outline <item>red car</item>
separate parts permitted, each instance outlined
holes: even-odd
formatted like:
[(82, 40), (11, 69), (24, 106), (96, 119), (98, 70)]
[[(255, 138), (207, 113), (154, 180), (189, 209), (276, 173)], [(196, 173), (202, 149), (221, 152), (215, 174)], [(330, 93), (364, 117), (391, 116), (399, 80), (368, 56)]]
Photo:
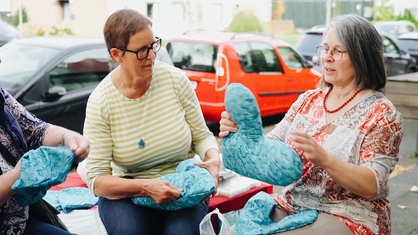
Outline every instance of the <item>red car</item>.
[(184, 70), (193, 84), (205, 118), (206, 122), (219, 122), (221, 112), (225, 109), (224, 102), (225, 88), (232, 83), (241, 83), (250, 89), (255, 96), (259, 104), (262, 117), (285, 113), (300, 94), (307, 90), (316, 88), (322, 75), (311, 67), (288, 43), (266, 36), (244, 33), (210, 32), (199, 32), (186, 34), (168, 41), (166, 46), (175, 66)]

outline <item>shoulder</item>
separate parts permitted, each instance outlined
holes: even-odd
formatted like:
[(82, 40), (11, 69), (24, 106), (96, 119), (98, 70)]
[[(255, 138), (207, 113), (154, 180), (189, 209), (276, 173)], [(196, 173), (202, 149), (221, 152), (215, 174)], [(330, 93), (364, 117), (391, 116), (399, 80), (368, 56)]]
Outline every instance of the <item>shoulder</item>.
[(154, 72), (153, 79), (159, 82), (157, 83), (161, 85), (161, 82), (166, 85), (170, 84), (177, 90), (191, 87), (191, 83), (185, 72), (178, 68), (163, 62), (159, 61), (155, 61)]
[(178, 68), (163, 62), (159, 61), (155, 61), (154, 68), (154, 77), (156, 77), (166, 79), (175, 79), (173, 80), (183, 79), (187, 78), (186, 74), (182, 70)]
[(93, 91), (91, 94), (89, 99), (91, 99), (96, 98), (94, 99), (102, 98), (106, 95), (112, 93), (115, 88), (113, 85), (111, 78), (111, 76), (112, 72), (111, 72), (101, 81)]
[(402, 121), (402, 116), (395, 106), (384, 94), (380, 92), (377, 92), (370, 97), (372, 97), (371, 102), (375, 103), (372, 105), (374, 113), (378, 113), (387, 118), (390, 120), (395, 121), (401, 123)]
[(365, 119), (365, 123), (363, 127), (367, 129), (370, 128), (375, 128), (378, 132), (383, 133), (383, 130), (390, 130), (391, 135), (402, 135), (403, 125), (403, 119), (401, 114), (396, 108), (393, 104), (382, 92), (377, 92), (372, 94), (365, 99), (358, 108), (358, 112), (363, 114), (363, 116)]
[(0, 87), (0, 94), (3, 98), (5, 101), (5, 103), (9, 103), (5, 100), (10, 100), (10, 99), (14, 100), (14, 99), (4, 88)]

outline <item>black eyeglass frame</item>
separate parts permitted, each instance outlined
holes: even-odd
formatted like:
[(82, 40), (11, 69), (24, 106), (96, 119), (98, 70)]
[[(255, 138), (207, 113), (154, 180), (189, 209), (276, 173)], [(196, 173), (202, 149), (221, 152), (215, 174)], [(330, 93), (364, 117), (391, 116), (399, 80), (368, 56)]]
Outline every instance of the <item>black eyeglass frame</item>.
[[(135, 54), (138, 60), (143, 60), (147, 58), (151, 49), (154, 53), (155, 53), (159, 51), (161, 48), (162, 38), (158, 37), (155, 37), (156, 39), (149, 47), (141, 48), (136, 51), (131, 50), (127, 49), (117, 48), (120, 50), (125, 52), (129, 52)], [(141, 58), (139, 58), (138, 53), (146, 48), (147, 51), (145, 57)], [(160, 46), (158, 48), (154, 49), (154, 45), (156, 45), (156, 44)]]

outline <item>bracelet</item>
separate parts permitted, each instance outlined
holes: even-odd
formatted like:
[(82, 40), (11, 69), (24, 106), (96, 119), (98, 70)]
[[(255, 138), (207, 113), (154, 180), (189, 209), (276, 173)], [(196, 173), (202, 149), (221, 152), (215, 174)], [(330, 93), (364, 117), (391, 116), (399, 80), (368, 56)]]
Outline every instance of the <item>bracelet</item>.
[(65, 136), (71, 132), (69, 131), (67, 131), (62, 135), (60, 145), (63, 146), (65, 145)]

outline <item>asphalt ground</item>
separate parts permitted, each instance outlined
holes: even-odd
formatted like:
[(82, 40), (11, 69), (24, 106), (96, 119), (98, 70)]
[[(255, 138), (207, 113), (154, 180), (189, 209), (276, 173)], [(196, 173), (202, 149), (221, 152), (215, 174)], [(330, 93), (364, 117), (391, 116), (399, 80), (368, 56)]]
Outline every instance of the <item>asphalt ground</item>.
[(390, 193), (389, 198), (392, 208), (392, 235), (418, 235), (418, 157), (413, 157), (401, 156), (397, 165), (389, 180)]

